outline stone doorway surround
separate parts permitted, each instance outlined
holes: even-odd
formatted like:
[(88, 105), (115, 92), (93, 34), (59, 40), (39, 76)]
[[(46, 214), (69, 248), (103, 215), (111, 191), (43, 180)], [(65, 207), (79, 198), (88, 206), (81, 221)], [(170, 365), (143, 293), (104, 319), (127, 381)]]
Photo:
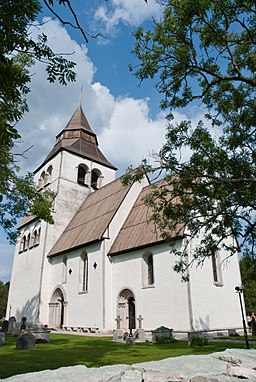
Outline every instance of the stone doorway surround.
[(54, 289), (51, 300), (49, 304), (49, 325), (55, 327), (59, 328), (63, 326), (65, 324), (66, 318), (66, 305), (67, 307), (66, 294), (64, 288), (60, 285), (59, 285)]
[(136, 307), (134, 295), (132, 291), (127, 288), (122, 290), (119, 294), (117, 302), (117, 316), (120, 316), (120, 329), (124, 329), (128, 330), (129, 328), (129, 320), (131, 323), (132, 329), (136, 329)]

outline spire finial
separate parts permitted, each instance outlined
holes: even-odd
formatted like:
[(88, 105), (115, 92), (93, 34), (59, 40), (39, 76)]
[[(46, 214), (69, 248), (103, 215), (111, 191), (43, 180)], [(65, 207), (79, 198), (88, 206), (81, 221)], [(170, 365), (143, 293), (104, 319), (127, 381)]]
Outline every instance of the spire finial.
[(79, 105), (82, 106), (83, 94), (83, 86), (82, 84), (80, 91), (80, 98)]

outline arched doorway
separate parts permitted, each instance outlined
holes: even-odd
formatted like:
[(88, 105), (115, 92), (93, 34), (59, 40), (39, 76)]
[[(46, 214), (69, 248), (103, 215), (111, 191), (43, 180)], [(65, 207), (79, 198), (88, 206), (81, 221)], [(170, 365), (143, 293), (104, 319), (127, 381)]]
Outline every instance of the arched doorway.
[(64, 291), (59, 287), (57, 287), (53, 293), (51, 300), (49, 304), (49, 324), (54, 327), (62, 327), (65, 321), (65, 308), (67, 304), (67, 302), (65, 302), (64, 295)]
[(117, 308), (117, 314), (120, 318), (120, 328), (125, 329), (135, 329), (136, 327), (136, 314), (135, 301), (134, 296), (131, 290), (127, 289), (123, 289), (120, 293), (118, 297)]

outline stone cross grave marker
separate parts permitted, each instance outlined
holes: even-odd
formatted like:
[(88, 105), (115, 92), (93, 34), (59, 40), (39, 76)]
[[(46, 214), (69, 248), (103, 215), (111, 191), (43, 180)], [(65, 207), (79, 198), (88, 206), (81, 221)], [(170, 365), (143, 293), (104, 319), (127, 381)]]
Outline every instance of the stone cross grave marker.
[(120, 329), (122, 319), (121, 318), (119, 314), (116, 319), (115, 319), (117, 323), (117, 329)]
[(140, 314), (139, 317), (137, 319), (139, 322), (139, 328), (141, 329), (142, 328), (142, 324), (143, 318)]

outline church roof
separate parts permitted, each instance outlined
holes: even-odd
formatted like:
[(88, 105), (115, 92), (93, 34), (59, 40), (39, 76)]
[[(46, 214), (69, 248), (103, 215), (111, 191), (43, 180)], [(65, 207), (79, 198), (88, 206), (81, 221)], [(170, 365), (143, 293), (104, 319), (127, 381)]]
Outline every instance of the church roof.
[[(90, 126), (86, 117), (81, 106), (82, 105), (79, 105), (67, 124), (64, 130), (76, 130), (81, 128), (85, 130), (91, 134), (95, 136), (97, 136), (95, 134), (90, 127)], [(61, 134), (60, 132), (59, 136)]]
[(52, 257), (70, 250), (102, 240), (104, 233), (108, 227), (119, 207), (124, 199), (130, 188), (123, 186), (120, 179), (117, 179), (89, 195), (82, 204), (73, 218), (59, 239), (53, 247), (47, 257)]
[(37, 219), (38, 219), (35, 215), (31, 214), (26, 214), (21, 220), (18, 224), (17, 228), (20, 229), (24, 226), (28, 224)]
[[(85, 246), (104, 239), (103, 236), (130, 188), (123, 186), (119, 178), (89, 195), (82, 204), (74, 217), (48, 255), (49, 258), (71, 250)], [(124, 224), (121, 229), (110, 250), (109, 255), (113, 256), (119, 254), (141, 248), (162, 243), (165, 241), (162, 237), (159, 229), (151, 219), (152, 211), (149, 206), (145, 205), (144, 199), (151, 190), (151, 186), (147, 186), (142, 190)], [(171, 235), (175, 238), (184, 236), (184, 225), (179, 224)], [(162, 184), (161, 180), (158, 184)]]
[[(110, 250), (109, 255), (113, 256), (119, 254), (141, 248), (162, 243), (165, 241), (162, 237), (159, 229), (156, 225), (150, 218), (152, 215), (152, 211), (150, 207), (145, 204), (144, 199), (152, 190), (152, 185), (149, 185), (142, 190), (126, 220), (117, 237)], [(175, 231), (171, 232), (171, 237), (176, 238), (184, 236), (184, 224), (177, 225), (177, 226)], [(153, 185), (155, 186), (163, 184), (163, 180)]]
[(64, 129), (56, 136), (56, 141), (55, 145), (46, 158), (42, 164), (38, 167), (36, 171), (43, 167), (46, 163), (61, 151), (65, 150), (74, 154), (94, 161), (98, 163), (108, 167), (116, 170), (116, 167), (111, 164), (105, 157), (100, 150), (98, 146), (97, 138), (96, 134), (92, 131), (85, 115), (80, 104), (71, 118)]

